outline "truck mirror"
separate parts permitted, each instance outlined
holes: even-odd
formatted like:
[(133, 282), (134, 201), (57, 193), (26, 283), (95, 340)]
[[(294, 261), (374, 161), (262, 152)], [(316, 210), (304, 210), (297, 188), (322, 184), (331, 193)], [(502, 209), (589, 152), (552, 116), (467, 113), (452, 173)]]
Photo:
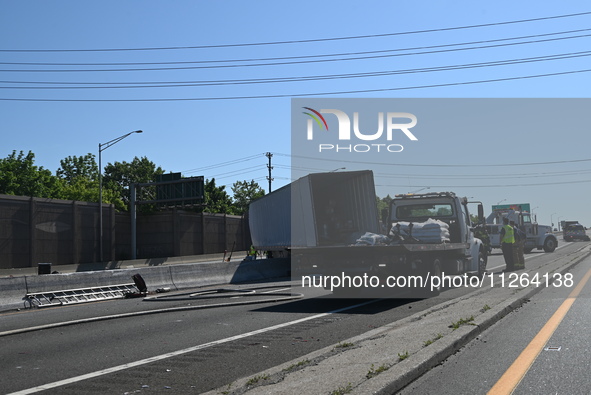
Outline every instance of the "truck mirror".
[(478, 204), (478, 218), (480, 222), (484, 222), (484, 209), (482, 204)]

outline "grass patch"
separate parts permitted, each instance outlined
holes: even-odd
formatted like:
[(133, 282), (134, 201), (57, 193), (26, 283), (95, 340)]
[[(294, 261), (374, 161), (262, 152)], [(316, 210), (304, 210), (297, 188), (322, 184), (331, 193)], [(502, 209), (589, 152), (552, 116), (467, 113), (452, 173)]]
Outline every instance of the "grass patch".
[(246, 385), (248, 386), (252, 386), (259, 383), (260, 381), (264, 380), (268, 380), (270, 376), (266, 374), (264, 375), (258, 375), (253, 377), (247, 381)]
[(307, 359), (294, 364), (293, 364), (284, 369), (283, 370), (283, 371), (288, 372), (296, 370), (310, 363), (311, 362)]
[(487, 304), (485, 304), (482, 309), (481, 311), (484, 312), (491, 309), (491, 307)]
[(406, 352), (400, 353), (397, 354), (399, 358), (399, 361), (401, 361), (408, 358), (409, 356), (410, 355), (408, 351), (404, 351)]
[(352, 391), (352, 387), (351, 383), (348, 383), (348, 385), (343, 387), (344, 386), (339, 387), (338, 389), (334, 390), (329, 394), (331, 395), (341, 395), (349, 393)]
[(385, 365), (382, 365), (377, 368), (374, 368), (374, 364), (372, 364), (367, 374), (366, 373), (366, 378), (369, 379), (376, 376), (381, 373), (389, 369), (389, 367)]
[(442, 338), (443, 336), (443, 335), (439, 333), (432, 339), (430, 339), (424, 342), (424, 347), (428, 346), (429, 345)]
[(222, 395), (226, 395), (230, 394), (232, 385), (233, 385), (233, 383), (229, 383), (231, 384), (228, 384), (227, 389), (225, 391), (221, 391), (221, 393)]
[(474, 320), (474, 316), (472, 316), (468, 318), (462, 318), (458, 321), (454, 323), (453, 322), (450, 326), (453, 330), (455, 330), (464, 325), (469, 324)]
[(348, 342), (340, 342), (333, 348), (337, 349), (342, 348), (348, 348), (354, 346), (354, 343)]

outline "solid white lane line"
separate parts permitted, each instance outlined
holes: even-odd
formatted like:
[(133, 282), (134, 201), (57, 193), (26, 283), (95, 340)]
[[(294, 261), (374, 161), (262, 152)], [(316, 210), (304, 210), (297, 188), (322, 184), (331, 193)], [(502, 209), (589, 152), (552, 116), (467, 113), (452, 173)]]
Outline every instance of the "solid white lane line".
[(292, 288), (290, 287), (286, 288), (285, 288), (274, 290), (262, 292), (260, 292), (264, 294), (269, 293), (280, 292), (282, 291), (289, 290)]
[(135, 367), (177, 356), (199, 350), (241, 339), (270, 331), (290, 326), (318, 318), (363, 306), (376, 302), (379, 300), (374, 299), (362, 303), (311, 316), (245, 333), (180, 350), (148, 358), (78, 376), (35, 387), (15, 392), (6, 395), (21, 395), (30, 394), (78, 382)]

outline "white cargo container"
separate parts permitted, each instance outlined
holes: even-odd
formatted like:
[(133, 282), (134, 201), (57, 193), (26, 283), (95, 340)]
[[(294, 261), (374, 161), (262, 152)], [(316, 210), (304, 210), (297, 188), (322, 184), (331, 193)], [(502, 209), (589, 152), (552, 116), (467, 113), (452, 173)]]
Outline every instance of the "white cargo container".
[(371, 170), (360, 171), (317, 173), (307, 175), (282, 188), (251, 202), (249, 209), (249, 225), (253, 244), (257, 250), (271, 251), (276, 256), (283, 256), (293, 247), (305, 247), (347, 245), (355, 241), (357, 237), (366, 232), (380, 233), (373, 174)]

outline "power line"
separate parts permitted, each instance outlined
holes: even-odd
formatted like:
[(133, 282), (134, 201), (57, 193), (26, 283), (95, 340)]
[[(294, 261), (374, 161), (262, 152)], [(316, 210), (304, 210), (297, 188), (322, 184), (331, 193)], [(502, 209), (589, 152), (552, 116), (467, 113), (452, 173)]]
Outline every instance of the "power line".
[(258, 165), (260, 166), (256, 166), (256, 169), (250, 168), (223, 173), (221, 175), (215, 176), (211, 176), (211, 178), (220, 179), (239, 176), (240, 175), (252, 173), (264, 169), (264, 165)]
[[(266, 179), (266, 177), (262, 176), (264, 177), (258, 177), (251, 180), (254, 181), (258, 183), (258, 181), (261, 181)], [(222, 185), (225, 187), (231, 187), (235, 184), (233, 183), (231, 184)], [(284, 179), (286, 178), (281, 178)]]
[(254, 171), (263, 169), (264, 165), (262, 164), (261, 164), (253, 166), (240, 168), (239, 170), (235, 170), (229, 171), (223, 173), (219, 173), (215, 175), (210, 176), (210, 177), (215, 178), (223, 178), (235, 175), (237, 175), (249, 173)]
[[(461, 175), (457, 174), (453, 176), (441, 175), (428, 175), (406, 174), (393, 175), (389, 173), (374, 173), (376, 180), (382, 180), (390, 178), (398, 178), (402, 179), (407, 178), (413, 178), (413, 180), (420, 178), (424, 180), (460, 180), (473, 179), (480, 180), (485, 179), (489, 180), (500, 179), (521, 179), (525, 178), (529, 179), (534, 178), (538, 178), (573, 176), (587, 174), (591, 172), (591, 170), (577, 170), (575, 171), (547, 172), (539, 173), (525, 173), (517, 174), (495, 175), (487, 175), (483, 174), (475, 175)], [(277, 168), (314, 172), (327, 172), (326, 168), (313, 168), (293, 166), (276, 165)], [(545, 184), (526, 184), (529, 185), (546, 185)], [(557, 183), (555, 182), (548, 182), (549, 185)], [(571, 181), (563, 181), (562, 182), (568, 183)], [(419, 187), (417, 184), (412, 187)], [(433, 186), (430, 182), (428, 186)], [(391, 185), (395, 187), (400, 185)], [(581, 181), (573, 181), (578, 183)], [(439, 165), (431, 165), (435, 166)]]
[[(238, 67), (271, 66), (329, 62), (342, 61), (376, 59), (381, 58), (420, 55), (495, 48), (519, 45), (532, 44), (589, 37), (591, 34), (585, 34), (573, 36), (520, 42), (441, 50), (405, 53), (392, 53), (414, 50), (439, 48), (505, 41), (562, 34), (573, 32), (589, 31), (590, 29), (580, 29), (572, 31), (549, 33), (535, 35), (462, 43), (448, 44), (410, 48), (373, 51), (354, 52), (338, 54), (332, 54), (250, 59), (192, 61), (160, 62), (94, 63), (58, 63), (36, 62), (0, 62), (3, 65), (54, 66), (74, 66), (149, 65), (199, 64), (208, 63), (227, 63), (259, 61), (302, 59), (374, 54), (374, 55), (331, 59), (289, 61), (274, 63), (242, 64), (205, 66), (177, 67), (141, 68), (107, 69), (10, 69), (0, 70), (4, 72), (110, 72), (133, 71), (160, 71), (228, 68)], [(379, 53), (389, 53), (385, 55), (375, 55)]]
[(591, 69), (581, 69), (568, 71), (522, 76), (470, 81), (434, 84), (389, 88), (365, 89), (342, 91), (307, 93), (278, 94), (266, 95), (236, 96), (214, 97), (188, 98), (159, 98), (137, 99), (52, 99), (30, 98), (0, 98), (0, 101), (41, 102), (161, 102), (184, 101), (206, 101), (229, 100), (261, 99), (278, 98), (308, 97), (319, 96), (329, 96), (347, 94), (376, 93), (418, 89), (446, 87), (511, 81), (538, 78), (586, 73), (591, 71)]
[(452, 27), (389, 33), (326, 38), (295, 40), (291, 40), (268, 42), (227, 44), (192, 46), (152, 47), (128, 48), (79, 49), (0, 49), (0, 52), (20, 52), (24, 53), (31, 52), (109, 52), (132, 51), (180, 50), (185, 49), (227, 48), (230, 47), (242, 47), (276, 45), (339, 41), (383, 37), (390, 37), (404, 35), (431, 33), (469, 29), (516, 24), (583, 16), (591, 14), (591, 12), (576, 13), (518, 20)]
[(580, 171), (555, 172), (520, 174), (507, 174), (501, 175), (497, 174), (493, 175), (482, 174), (474, 175), (475, 174), (467, 175), (458, 174), (452, 175), (432, 175), (402, 174), (396, 175), (381, 173), (375, 173), (378, 178), (407, 178), (411, 177), (414, 179), (447, 179), (451, 180), (456, 179), (511, 179), (559, 177), (572, 176), (578, 176), (591, 173), (591, 170)]
[[(479, 174), (478, 176), (457, 174), (452, 176), (442, 175), (401, 174), (383, 173), (375, 173), (376, 179), (393, 178), (406, 178), (410, 177), (414, 178), (433, 179), (485, 179), (532, 178), (575, 175), (588, 174), (591, 170), (586, 169), (578, 170), (547, 172), (521, 173), (516, 173), (501, 175), (487, 175)], [(444, 165), (438, 164), (426, 165), (422, 164), (418, 165), (412, 164), (394, 164), (398, 166), (445, 167), (472, 167), (476, 166), (493, 167), (504, 166), (508, 167), (573, 163), (586, 162), (591, 161), (591, 159), (579, 159), (573, 160), (540, 162), (526, 163), (515, 163), (480, 165), (468, 164), (470, 165)], [(450, 185), (429, 185), (430, 187), (439, 188), (451, 188), (478, 187), (482, 188), (497, 187), (530, 186), (591, 182), (591, 180), (580, 180), (576, 181), (564, 181), (554, 182), (521, 184), (517, 185), (511, 184), (503, 185), (499, 184), (485, 185), (454, 186)], [(208, 177), (211, 178), (221, 179), (254, 172), (264, 169), (264, 164), (249, 167), (217, 174)], [(232, 165), (246, 161), (260, 158), (260, 154), (204, 167), (199, 169), (212, 169)], [(289, 170), (296, 170), (326, 172), (326, 169), (276, 164), (272, 167)], [(335, 160), (300, 156), (280, 153), (274, 153), (274, 155), (288, 157), (326, 161), (340, 162), (339, 160)], [(379, 165), (383, 165), (383, 163), (375, 162), (348, 161), (348, 163), (361, 163)], [(409, 185), (381, 184), (375, 186), (407, 187)], [(269, 176), (263, 176), (252, 179), (256, 181), (269, 180)], [(272, 179), (288, 179), (287, 177), (275, 177)], [(197, 169), (192, 170), (197, 172)]]
[[(325, 75), (298, 77), (284, 77), (260, 79), (227, 80), (209, 81), (196, 81), (189, 83), (174, 83), (158, 85), (134, 85), (128, 86), (124, 85), (116, 86), (45, 86), (39, 87), (31, 86), (0, 86), (0, 89), (56, 90), (73, 89), (128, 89), (151, 88), (185, 87), (206, 86), (239, 85), (268, 83), (301, 82), (324, 80), (390, 76), (394, 75), (461, 70), (486, 67), (490, 67), (559, 60), (590, 56), (591, 51), (576, 52), (534, 57), (465, 64), (397, 70)], [(9, 81), (0, 81), (0, 83), (12, 83)], [(108, 83), (111, 85), (128, 83)], [(84, 83), (87, 85), (96, 85), (93, 83)]]
[(250, 156), (236, 159), (224, 162), (222, 162), (218, 164), (210, 165), (198, 168), (191, 169), (183, 171), (181, 172), (184, 173), (194, 173), (201, 172), (212, 169), (231, 165), (241, 163), (255, 159), (256, 159), (260, 158), (260, 155), (252, 155)]
[[(94, 72), (110, 72), (165, 71), (191, 70), (202, 69), (239, 68), (249, 67), (272, 66), (282, 66), (286, 65), (349, 61), (354, 60), (362, 60), (383, 58), (440, 53), (444, 53), (471, 50), (495, 48), (508, 46), (561, 40), (566, 38), (555, 38), (550, 39), (526, 42), (502, 44), (465, 48), (461, 48), (433, 51), (398, 54), (377, 55), (369, 56), (347, 58), (335, 59), (309, 60), (270, 63), (250, 64), (221, 65), (213, 66), (194, 66), (172, 67), (144, 68), (103, 69), (9, 69), (0, 70), (0, 72), (21, 72), (34, 73), (38, 72), (49, 73), (57, 72), (61, 73), (68, 72)], [(591, 34), (575, 36), (571, 38), (591, 37)]]
[[(347, 160), (347, 163), (367, 164), (376, 165), (384, 165), (400, 167), (400, 166), (419, 167), (503, 167), (524, 166), (541, 165), (558, 164), (573, 163), (590, 162), (591, 158), (587, 158), (585, 159), (568, 160), (558, 161), (537, 162), (519, 163), (489, 164), (434, 164), (419, 164), (397, 163), (387, 163), (375, 162), (361, 161)], [(275, 155), (301, 159), (325, 161), (338, 162), (342, 162), (342, 160), (313, 157), (294, 155), (279, 153), (274, 153)]]
[[(591, 180), (581, 180), (577, 181), (565, 181), (541, 183), (531, 183), (509, 184), (502, 184), (480, 185), (427, 185), (431, 188), (489, 188), (512, 187), (517, 187), (540, 186), (553, 185), (576, 184), (587, 183), (591, 182)], [(422, 187), (418, 185), (392, 185), (376, 184), (376, 187), (398, 187), (402, 188), (415, 187)]]

